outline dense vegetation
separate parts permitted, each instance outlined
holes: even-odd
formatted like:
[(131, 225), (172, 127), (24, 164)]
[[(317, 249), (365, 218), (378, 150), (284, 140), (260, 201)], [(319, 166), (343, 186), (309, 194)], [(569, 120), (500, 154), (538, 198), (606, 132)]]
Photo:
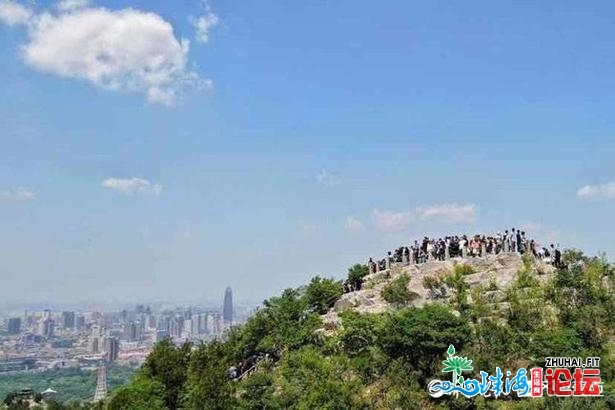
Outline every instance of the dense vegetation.
[[(0, 400), (4, 400), (11, 392), (19, 391), (22, 389), (31, 389), (36, 392), (40, 392), (50, 388), (58, 392), (57, 401), (64, 403), (78, 403), (91, 401), (96, 385), (96, 372), (78, 369), (60, 369), (50, 371), (31, 373), (22, 373), (0, 376)], [(133, 367), (114, 365), (110, 365), (107, 374), (108, 388), (110, 391), (129, 382), (135, 371)]]
[[(567, 251), (563, 257), (568, 267), (560, 270), (548, 281), (534, 273), (529, 258), (509, 289), (494, 289), (494, 282), (470, 290), (463, 277), (471, 273), (464, 266), (441, 278), (451, 297), (421, 308), (404, 307), (413, 297), (407, 290), (407, 277), (392, 282), (386, 293), (399, 308), (387, 313), (366, 315), (350, 311), (342, 313), (342, 328), (333, 334), (317, 330), (322, 326), (318, 315), (326, 311), (340, 294), (341, 283), (317, 277), (305, 288), (287, 290), (265, 302), (263, 307), (244, 325), (231, 331), (225, 341), (201, 345), (176, 347), (167, 341), (158, 344), (139, 373), (130, 384), (117, 390), (107, 404), (109, 409), (160, 409), (164, 408), (217, 409), (237, 408), (254, 409), (440, 408), (606, 408), (615, 406), (614, 384), (615, 270), (604, 258), (589, 258), (576, 251)], [(496, 366), (514, 371), (520, 367), (543, 366), (546, 356), (600, 356), (604, 395), (599, 398), (565, 398), (519, 399), (511, 395), (497, 400), (444, 397), (434, 400), (426, 394), (426, 383), (434, 377), (441, 377), (442, 361), (450, 344), (454, 344), (459, 354), (474, 359), (474, 370), (494, 371)], [(253, 355), (267, 352), (274, 359), (261, 362), (254, 373), (238, 381), (228, 381), (227, 369)], [(357, 266), (350, 269), (350, 275), (357, 275)], [(442, 283), (433, 285), (437, 292)]]
[[(615, 268), (603, 258), (589, 258), (576, 251), (567, 251), (563, 257), (567, 268), (561, 269), (548, 280), (536, 273), (529, 258), (508, 289), (497, 289), (494, 280), (471, 290), (464, 278), (473, 272), (462, 266), (423, 284), (434, 291), (433, 303), (421, 308), (409, 306), (413, 295), (408, 289), (408, 277), (394, 280), (383, 290), (397, 309), (381, 314), (364, 314), (348, 311), (341, 314), (342, 325), (335, 333), (322, 329), (320, 314), (328, 310), (341, 294), (341, 282), (316, 277), (304, 288), (286, 290), (279, 296), (269, 299), (246, 324), (231, 331), (225, 340), (196, 346), (188, 344), (177, 347), (167, 340), (159, 343), (130, 383), (117, 389), (102, 407), (110, 409), (245, 409), (452, 408), (466, 409), (533, 408), (598, 409), (615, 407), (614, 329), (615, 325)], [(600, 356), (604, 390), (601, 398), (563, 398), (519, 399), (512, 395), (498, 399), (451, 397), (429, 398), (425, 385), (433, 378), (442, 378), (442, 362), (451, 343), (460, 355), (473, 359), (475, 377), (479, 369), (493, 373), (496, 366), (513, 371), (521, 367), (543, 366), (546, 356)], [(247, 377), (232, 381), (228, 378), (228, 368), (264, 352), (268, 354)], [(354, 266), (348, 272), (351, 280), (364, 276), (365, 268)]]

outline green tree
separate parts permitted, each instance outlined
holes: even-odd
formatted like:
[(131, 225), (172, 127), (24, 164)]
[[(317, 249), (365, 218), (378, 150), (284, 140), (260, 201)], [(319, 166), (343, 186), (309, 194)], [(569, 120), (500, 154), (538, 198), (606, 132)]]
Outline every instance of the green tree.
[(362, 386), (360, 380), (350, 371), (350, 365), (347, 359), (337, 355), (325, 356), (313, 347), (305, 347), (299, 350), (291, 352), (284, 358), (277, 369), (279, 390), (278, 399), (282, 408), (312, 409), (343, 409), (360, 408), (364, 405), (360, 394)]
[(165, 404), (172, 410), (177, 408), (179, 404), (179, 399), (184, 387), (184, 384), (187, 378), (187, 373), (192, 345), (187, 342), (180, 347), (176, 347), (169, 339), (165, 339), (157, 344), (147, 358), (142, 369), (144, 375), (154, 380), (159, 382), (164, 386), (165, 398)]
[(381, 296), (388, 302), (397, 306), (398, 307), (407, 305), (417, 298), (418, 294), (409, 290), (410, 276), (403, 274), (386, 285), (381, 292)]
[(361, 285), (363, 278), (369, 274), (369, 269), (367, 265), (360, 264), (356, 264), (348, 269), (348, 279), (349, 283), (353, 285), (355, 289)]
[(340, 297), (343, 293), (343, 287), (341, 282), (330, 279), (321, 278), (317, 276), (315, 276), (305, 290), (305, 297), (308, 306), (319, 314), (323, 314), (327, 312)]
[(264, 307), (257, 312), (245, 325), (240, 332), (231, 335), (230, 343), (234, 346), (235, 359), (239, 362), (256, 353), (265, 352), (277, 354), (287, 349), (294, 349), (309, 343), (314, 340), (314, 332), (320, 323), (319, 315), (310, 311), (307, 299), (296, 289), (286, 289), (281, 296), (272, 298), (264, 302)]
[(460, 350), (471, 340), (472, 331), (464, 320), (452, 314), (446, 307), (439, 305), (429, 305), (422, 308), (407, 308), (391, 313), (386, 316), (379, 340), (380, 346), (393, 358), (404, 358), (426, 376), (430, 371), (435, 363), (440, 361), (452, 343)]
[(226, 359), (227, 355), (227, 347), (224, 343), (217, 341), (199, 346), (192, 354), (188, 370), (188, 374), (184, 397), (182, 401), (185, 407), (190, 408), (208, 410), (226, 409), (234, 407), (233, 389), (227, 375), (227, 371), (229, 364)]
[(467, 298), (469, 289), (469, 286), (465, 280), (465, 277), (467, 270), (464, 266), (468, 265), (456, 265), (452, 273), (451, 273), (444, 277), (444, 282), (453, 292), (450, 303), (453, 307), (462, 314), (466, 312), (469, 307)]
[(139, 375), (132, 380), (131, 383), (114, 391), (106, 406), (107, 410), (161, 410), (166, 409), (165, 401), (166, 397), (165, 387), (161, 382)]
[(260, 372), (260, 370), (245, 380), (240, 387), (242, 390), (241, 396), (237, 407), (245, 409), (280, 409), (282, 408), (274, 394), (275, 382), (273, 374), (269, 372)]

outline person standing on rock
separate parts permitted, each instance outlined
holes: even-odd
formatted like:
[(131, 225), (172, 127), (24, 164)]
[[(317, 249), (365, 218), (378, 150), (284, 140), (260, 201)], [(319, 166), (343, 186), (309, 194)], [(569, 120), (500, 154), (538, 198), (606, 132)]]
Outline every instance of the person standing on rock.
[(518, 229), (517, 232), (516, 237), (516, 241), (517, 251), (522, 254), (523, 252), (523, 245), (521, 233)]
[(515, 228), (512, 228), (511, 235), (510, 233), (509, 240), (509, 246), (510, 252), (515, 252), (517, 251), (516, 244), (516, 233)]

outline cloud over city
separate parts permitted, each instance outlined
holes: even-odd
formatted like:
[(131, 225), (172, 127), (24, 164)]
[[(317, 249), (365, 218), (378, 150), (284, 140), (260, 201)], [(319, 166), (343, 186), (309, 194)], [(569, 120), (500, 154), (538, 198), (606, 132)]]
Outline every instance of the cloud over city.
[(577, 192), (577, 196), (581, 198), (606, 198), (611, 199), (615, 198), (615, 182), (608, 182), (603, 184), (591, 185), (587, 185), (581, 188)]
[(29, 189), (25, 188), (16, 188), (18, 189), (10, 190), (0, 191), (0, 202), (28, 202), (34, 200), (37, 196), (35, 192)]
[[(188, 67), (189, 40), (175, 37), (172, 25), (157, 14), (129, 8), (114, 10), (89, 5), (85, 0), (65, 0), (57, 4), (55, 8), (37, 13), (22, 5), (10, 0), (0, 0), (0, 21), (10, 26), (23, 25), (27, 32), (27, 39), (21, 47), (21, 56), (24, 62), (33, 69), (65, 78), (81, 80), (106, 90), (144, 94), (149, 102), (171, 105), (188, 89), (211, 87), (211, 81), (202, 78)], [(218, 22), (210, 16), (204, 30), (208, 31)]]
[(406, 229), (415, 222), (424, 221), (434, 221), (448, 223), (470, 223), (474, 221), (476, 216), (476, 205), (471, 203), (466, 204), (450, 203), (436, 204), (423, 207), (419, 207), (409, 210), (396, 211), (375, 209), (372, 213), (372, 219), (376, 228), (382, 231), (397, 231)]
[(125, 195), (145, 195), (160, 196), (162, 189), (162, 185), (152, 183), (148, 180), (135, 177), (131, 178), (110, 178), (106, 179), (101, 182), (101, 187), (116, 191)]
[(208, 1), (203, 1), (204, 14), (197, 18), (193, 20), (193, 24), (195, 28), (196, 32), (196, 41), (199, 43), (206, 43), (209, 41), (210, 31), (219, 24), (219, 18), (212, 10), (210, 5)]
[(341, 183), (341, 179), (335, 174), (331, 172), (326, 169), (322, 169), (320, 173), (317, 176), (317, 180), (319, 184), (327, 186), (333, 186), (338, 185)]

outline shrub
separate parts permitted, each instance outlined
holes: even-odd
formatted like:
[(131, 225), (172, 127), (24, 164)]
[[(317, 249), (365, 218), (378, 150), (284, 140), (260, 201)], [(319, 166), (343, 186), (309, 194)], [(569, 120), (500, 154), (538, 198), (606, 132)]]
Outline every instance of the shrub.
[(431, 276), (425, 276), (422, 281), (423, 287), (429, 291), (429, 297), (432, 299), (441, 299), (447, 297), (447, 288), (444, 282), (444, 277), (441, 275), (433, 275)]
[(457, 266), (453, 273), (449, 274), (444, 278), (444, 282), (449, 288), (453, 290), (453, 297), (451, 301), (452, 306), (457, 310), (462, 313), (466, 311), (469, 306), (467, 300), (469, 285), (465, 282), (464, 273), (465, 269), (457, 269)]
[(387, 302), (399, 306), (407, 305), (418, 297), (416, 293), (409, 290), (408, 286), (410, 282), (410, 277), (406, 275), (402, 275), (392, 281), (383, 288), (381, 295)]
[(466, 275), (470, 275), (476, 273), (476, 271), (471, 265), (465, 264), (459, 265), (461, 264), (456, 264), (454, 267), (454, 272), (455, 274), (459, 274), (464, 276)]

